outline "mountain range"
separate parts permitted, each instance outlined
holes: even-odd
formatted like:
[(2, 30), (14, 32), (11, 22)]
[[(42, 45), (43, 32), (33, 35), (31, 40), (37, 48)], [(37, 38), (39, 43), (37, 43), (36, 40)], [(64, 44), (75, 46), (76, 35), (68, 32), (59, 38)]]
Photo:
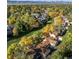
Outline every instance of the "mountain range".
[(69, 4), (73, 2), (69, 1), (13, 1), (7, 0), (7, 3), (10, 4)]

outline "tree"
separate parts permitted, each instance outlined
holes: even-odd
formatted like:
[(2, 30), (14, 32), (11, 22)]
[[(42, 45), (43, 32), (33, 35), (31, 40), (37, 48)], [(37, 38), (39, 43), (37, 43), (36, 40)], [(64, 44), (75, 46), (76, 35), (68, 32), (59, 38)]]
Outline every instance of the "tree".
[(50, 24), (46, 25), (43, 29), (44, 34), (45, 33), (49, 33), (50, 31), (53, 32), (54, 31), (54, 27), (53, 24)]
[(22, 46), (26, 46), (24, 45), (28, 46), (32, 44), (32, 40), (33, 40), (31, 36), (27, 37), (25, 36), (23, 37), (22, 37), (20, 42), (18, 43)]
[(10, 24), (11, 25), (16, 23), (16, 21), (15, 17), (10, 17), (8, 20), (8, 24)]
[(49, 12), (48, 14), (51, 18), (55, 17), (59, 15), (59, 12)]
[(62, 24), (62, 17), (60, 16), (58, 16), (54, 18), (54, 24), (57, 26), (61, 26)]
[(13, 29), (13, 36), (18, 36), (19, 34), (18, 30), (15, 26)]
[(25, 33), (27, 32), (25, 27), (22, 22), (23, 21), (18, 20), (15, 24), (14, 33), (15, 35)]
[(15, 43), (11, 44), (8, 48), (8, 52), (7, 53), (8, 57), (6, 58), (10, 59), (14, 58), (13, 55), (14, 57), (15, 48), (17, 47), (17, 43)]

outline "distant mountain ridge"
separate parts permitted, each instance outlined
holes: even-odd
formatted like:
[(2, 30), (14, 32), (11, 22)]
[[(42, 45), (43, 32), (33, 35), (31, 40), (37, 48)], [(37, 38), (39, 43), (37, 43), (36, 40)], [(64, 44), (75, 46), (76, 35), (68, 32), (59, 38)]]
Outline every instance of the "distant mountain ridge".
[(7, 2), (72, 2), (70, 1), (16, 1), (18, 0), (14, 1), (7, 0)]
[(8, 0), (7, 3), (10, 4), (69, 4), (73, 2), (69, 1), (10, 1)]

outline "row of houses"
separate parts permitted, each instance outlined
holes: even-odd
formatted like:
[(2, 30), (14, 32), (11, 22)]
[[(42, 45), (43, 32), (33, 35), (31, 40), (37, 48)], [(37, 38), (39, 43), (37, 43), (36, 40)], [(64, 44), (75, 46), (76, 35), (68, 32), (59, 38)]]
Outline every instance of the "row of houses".
[[(37, 56), (40, 55), (44, 56), (42, 57), (45, 58), (51, 53), (52, 53), (52, 51), (56, 50), (56, 46), (60, 44), (61, 43), (63, 39), (62, 40), (62, 36), (66, 34), (66, 30), (69, 28), (65, 28), (69, 26), (69, 24), (68, 26), (69, 22), (63, 15), (62, 17), (63, 22), (64, 20), (63, 24), (62, 24), (64, 29), (60, 29), (63, 30), (59, 33), (55, 32), (57, 31), (53, 32), (49, 32), (48, 37), (43, 38), (43, 41), (37, 45), (35, 45), (37, 46), (33, 48), (35, 49), (34, 51), (31, 47), (32, 51), (31, 52), (33, 51), (35, 53), (34, 58), (39, 57)], [(58, 35), (61, 34), (63, 35)], [(65, 34), (62, 34), (63, 33)], [(39, 51), (36, 51), (37, 50)], [(39, 59), (40, 58), (38, 58), (38, 59)], [(37, 55), (37, 54), (38, 54), (38, 55)]]

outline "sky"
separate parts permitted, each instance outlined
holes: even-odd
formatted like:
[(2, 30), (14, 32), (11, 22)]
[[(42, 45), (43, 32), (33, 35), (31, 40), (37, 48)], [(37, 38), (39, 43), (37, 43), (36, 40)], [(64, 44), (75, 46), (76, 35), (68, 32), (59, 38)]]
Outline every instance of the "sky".
[[(42, 1), (73, 1), (71, 0), (39, 0)], [(38, 0), (7, 0), (10, 1), (40, 1)]]

